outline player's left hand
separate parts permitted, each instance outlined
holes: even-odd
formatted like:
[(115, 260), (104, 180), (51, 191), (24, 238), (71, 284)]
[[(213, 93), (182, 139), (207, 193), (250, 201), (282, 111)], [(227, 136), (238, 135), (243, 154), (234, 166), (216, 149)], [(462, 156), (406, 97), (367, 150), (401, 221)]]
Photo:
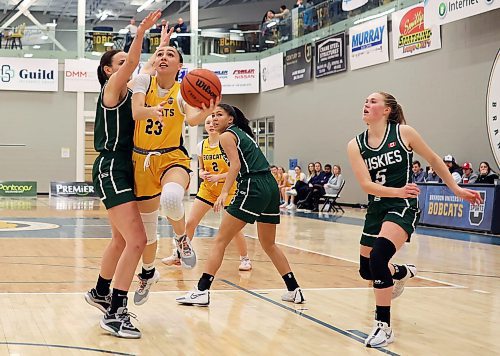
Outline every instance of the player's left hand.
[(161, 11), (159, 10), (155, 10), (157, 11), (151, 12), (143, 19), (138, 28), (138, 31), (142, 31), (142, 33), (151, 28), (161, 16)]
[(215, 202), (213, 207), (214, 211), (215, 212), (217, 213), (223, 210), (224, 208), (224, 204), (228, 196), (228, 193), (222, 192)]
[(465, 200), (474, 205), (480, 204), (483, 203), (483, 199), (481, 197), (479, 192), (477, 191), (472, 190), (464, 188), (459, 188), (459, 190), (454, 194), (457, 196)]
[(202, 108), (198, 108), (198, 111), (199, 109), (202, 114), (203, 112), (204, 117), (206, 117), (211, 116), (215, 109), (219, 104), (221, 102), (222, 96), (218, 96), (215, 100), (213, 99), (210, 100), (210, 105), (207, 107), (203, 102), (202, 104)]
[(221, 179), (220, 175), (216, 174), (212, 174), (214, 175), (208, 175), (206, 179), (209, 182), (217, 182)]
[(169, 30), (168, 27), (169, 23), (167, 22), (166, 26), (163, 27), (161, 33), (161, 39), (159, 47), (164, 47), (169, 46), (170, 42), (171, 35), (172, 35), (174, 31), (174, 27), (171, 27)]

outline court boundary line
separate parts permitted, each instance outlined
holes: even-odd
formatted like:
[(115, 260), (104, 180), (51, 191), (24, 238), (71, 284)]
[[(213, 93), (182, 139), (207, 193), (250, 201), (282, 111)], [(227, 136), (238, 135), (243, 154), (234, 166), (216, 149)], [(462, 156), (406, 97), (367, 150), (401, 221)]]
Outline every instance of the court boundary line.
[(87, 347), (73, 346), (53, 344), (30, 343), (26, 342), (10, 342), (6, 341), (4, 342), (0, 342), (0, 345), (5, 345), (8, 347), (9, 345), (22, 346), (46, 347), (77, 350), (96, 352), (116, 355), (127, 356), (134, 356), (137, 354), (126, 353), (117, 351), (113, 351)]
[[(225, 279), (218, 279), (221, 281), (229, 285), (253, 296), (272, 304), (295, 314), (308, 320), (325, 327), (339, 334), (347, 337), (363, 344), (364, 346), (364, 340), (358, 336), (312, 316), (304, 313), (301, 311), (297, 310), (259, 294), (238, 285)], [(375, 350), (389, 355), (396, 356), (400, 356), (400, 355), (384, 348), (376, 348)]]
[[(359, 265), (359, 262), (350, 259), (332, 255), (307, 249), (276, 241), (275, 243), (289, 248), (292, 248), (306, 252), (315, 254), (340, 260), (352, 263)], [(433, 282), (451, 286), (457, 288), (468, 288), (468, 287), (449, 282), (442, 281), (437, 279), (434, 279), (417, 275), (413, 278), (417, 278)], [(249, 237), (258, 241), (258, 237), (253, 236), (248, 234), (244, 234), (245, 237)], [(203, 226), (218, 230), (212, 226), (203, 224)]]

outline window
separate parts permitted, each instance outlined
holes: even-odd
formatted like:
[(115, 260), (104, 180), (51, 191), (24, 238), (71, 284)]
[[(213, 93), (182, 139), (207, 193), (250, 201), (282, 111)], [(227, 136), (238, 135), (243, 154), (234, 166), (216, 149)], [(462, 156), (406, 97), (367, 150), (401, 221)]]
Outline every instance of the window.
[(275, 140), (274, 142), (275, 128), (274, 117), (266, 117), (261, 119), (253, 120), (250, 122), (252, 130), (253, 131), (258, 145), (266, 157), (270, 164), (274, 164), (274, 152)]

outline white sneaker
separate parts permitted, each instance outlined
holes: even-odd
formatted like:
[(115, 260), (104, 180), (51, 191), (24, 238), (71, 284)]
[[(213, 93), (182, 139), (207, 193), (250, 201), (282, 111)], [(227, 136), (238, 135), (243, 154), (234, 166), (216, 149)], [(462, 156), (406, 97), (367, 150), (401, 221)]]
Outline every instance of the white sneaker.
[(297, 191), (295, 189), (291, 189), (287, 191), (286, 190), (286, 195), (295, 196), (297, 196)]
[(173, 249), (173, 251), (172, 255), (162, 259), (161, 262), (168, 266), (181, 266), (181, 260), (178, 253), (177, 249)]
[(393, 342), (395, 337), (393, 331), (391, 327), (389, 327), (387, 323), (375, 320), (374, 322), (374, 326), (370, 334), (365, 341), (365, 347), (375, 348), (384, 347)]
[(239, 271), (250, 271), (252, 268), (251, 260), (247, 257), (242, 257), (241, 260), (239, 267)]
[(187, 292), (184, 296), (176, 298), (176, 301), (181, 304), (187, 305), (208, 306), (210, 301), (210, 292), (209, 290), (201, 291), (199, 291), (196, 286), (192, 291)]
[(407, 281), (415, 276), (416, 276), (417, 272), (416, 266), (412, 264), (405, 264), (403, 265), (407, 270), (407, 275), (403, 278), (400, 280), (394, 280), (394, 284), (392, 294), (392, 299), (394, 299), (398, 297), (403, 293), (406, 281)]
[(183, 235), (179, 237), (174, 237), (175, 244), (180, 255), (181, 263), (182, 267), (189, 269), (195, 267), (197, 261), (196, 254), (187, 235)]
[(287, 203), (286, 202), (282, 204), (278, 207), (282, 208), (286, 208), (287, 207)]
[(160, 278), (160, 274), (156, 268), (155, 272), (152, 278), (148, 279), (142, 279), (139, 273), (137, 276), (139, 279), (139, 286), (137, 290), (135, 291), (134, 296), (134, 304), (137, 305), (141, 305), (145, 303), (148, 299), (149, 297), (149, 292), (152, 285), (158, 282)]
[(296, 205), (291, 203), (292, 204), (290, 204), (285, 208), (288, 210), (295, 210), (297, 209)]
[(288, 302), (292, 302), (296, 304), (301, 304), (305, 302), (305, 299), (300, 288), (297, 288), (293, 291), (288, 291), (284, 294), (283, 294), (281, 299)]

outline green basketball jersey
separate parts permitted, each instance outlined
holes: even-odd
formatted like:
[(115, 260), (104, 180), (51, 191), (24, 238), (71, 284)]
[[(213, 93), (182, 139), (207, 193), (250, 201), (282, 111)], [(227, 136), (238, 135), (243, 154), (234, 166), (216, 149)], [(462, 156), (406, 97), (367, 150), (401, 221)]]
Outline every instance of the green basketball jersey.
[(131, 151), (133, 147), (134, 121), (132, 117), (131, 101), (132, 95), (132, 91), (128, 88), (126, 97), (117, 105), (112, 108), (105, 107), (102, 102), (102, 98), (105, 86), (103, 86), (97, 104), (94, 131), (94, 147), (97, 152), (110, 151)]
[(235, 135), (237, 139), (237, 145), (241, 166), (239, 174), (239, 177), (254, 173), (265, 172), (270, 170), (269, 163), (253, 138), (245, 132), (235, 125), (231, 125), (225, 131), (229, 131)]
[[(411, 171), (413, 156), (413, 152), (406, 147), (402, 141), (399, 128), (400, 124), (390, 123), (387, 126), (385, 136), (379, 147), (373, 148), (368, 145), (368, 130), (362, 133), (356, 137), (357, 142), (360, 152), (369, 171), (372, 181), (387, 187), (391, 187), (400, 188), (411, 182)], [(407, 199), (391, 198), (382, 198), (369, 195), (369, 202), (380, 201), (390, 201), (394, 203), (400, 202), (407, 206)]]

